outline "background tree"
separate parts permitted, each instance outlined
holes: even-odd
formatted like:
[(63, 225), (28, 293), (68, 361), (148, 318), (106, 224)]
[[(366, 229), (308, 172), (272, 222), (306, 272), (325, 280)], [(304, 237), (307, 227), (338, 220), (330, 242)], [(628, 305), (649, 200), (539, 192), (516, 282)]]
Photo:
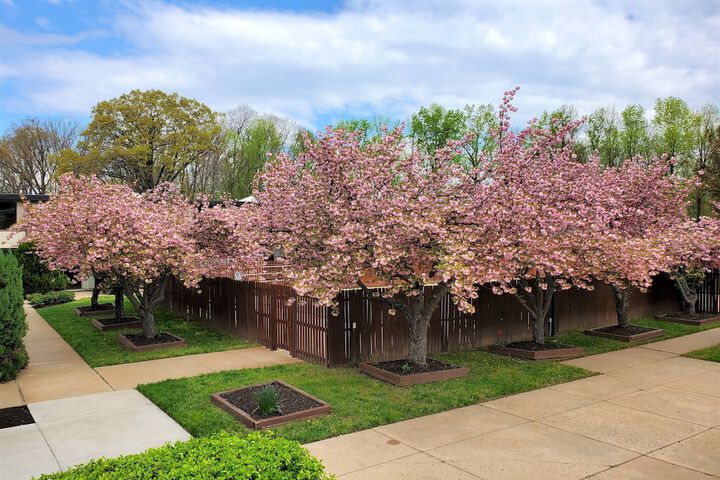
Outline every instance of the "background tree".
[(0, 191), (30, 194), (44, 194), (53, 193), (56, 187), (57, 155), (65, 149), (71, 148), (75, 143), (79, 129), (77, 123), (63, 119), (55, 119), (47, 120), (29, 119), (18, 124), (11, 126), (10, 130), (0, 139)]
[(430, 157), (434, 156), (436, 151), (447, 146), (448, 142), (452, 140), (460, 141), (466, 133), (465, 116), (462, 110), (447, 109), (441, 105), (434, 103), (427, 107), (421, 107), (419, 111), (410, 117), (410, 130), (409, 134), (412, 140), (413, 148), (425, 155)]
[[(720, 195), (713, 194), (713, 185), (717, 184), (720, 173), (716, 171), (714, 163), (718, 160), (711, 156), (717, 154), (718, 137), (720, 130), (720, 111), (716, 105), (707, 104), (695, 113), (696, 117), (693, 127), (693, 134), (692, 173), (700, 177), (701, 182), (699, 187), (694, 194), (694, 213), (696, 220), (706, 213), (707, 200), (714, 201), (720, 201)], [(714, 154), (712, 148), (716, 149)]]
[(697, 119), (684, 101), (676, 97), (657, 98), (654, 109), (654, 116), (652, 121), (653, 131), (653, 141), (657, 155), (665, 154), (677, 161), (676, 167), (683, 175), (690, 176), (693, 172), (689, 162), (693, 147), (693, 129)]
[(479, 105), (466, 105), (463, 111), (465, 122), (464, 134), (468, 136), (467, 140), (461, 143), (460, 147), (464, 154), (465, 166), (468, 168), (479, 168), (483, 160), (492, 159), (497, 147), (497, 142), (493, 133), (498, 127), (497, 118), (494, 108), (492, 104), (481, 104)]
[(623, 159), (630, 159), (640, 155), (650, 157), (650, 148), (649, 125), (645, 115), (645, 109), (640, 105), (629, 105), (621, 112), (622, 122), (622, 128), (620, 132), (620, 140), (622, 145)]
[(29, 242), (25, 242), (18, 246), (14, 253), (23, 272), (23, 291), (25, 295), (36, 293), (46, 293), (52, 291), (64, 290), (68, 284), (68, 277), (62, 271), (52, 271), (42, 262), (35, 252), (35, 248), (33, 244)]
[(61, 159), (62, 171), (72, 171), (76, 173), (96, 173), (101, 177), (127, 183), (139, 192), (147, 191), (164, 182), (174, 182), (184, 173), (187, 167), (202, 159), (217, 145), (216, 138), (220, 133), (217, 115), (205, 105), (195, 100), (156, 90), (141, 91), (134, 90), (116, 98), (98, 103), (93, 109), (91, 122), (83, 132), (76, 153), (66, 151)]
[(614, 108), (600, 107), (588, 116), (585, 128), (589, 153), (597, 151), (602, 165), (607, 166), (616, 166), (621, 162), (622, 152), (622, 138), (619, 126), (619, 118)]

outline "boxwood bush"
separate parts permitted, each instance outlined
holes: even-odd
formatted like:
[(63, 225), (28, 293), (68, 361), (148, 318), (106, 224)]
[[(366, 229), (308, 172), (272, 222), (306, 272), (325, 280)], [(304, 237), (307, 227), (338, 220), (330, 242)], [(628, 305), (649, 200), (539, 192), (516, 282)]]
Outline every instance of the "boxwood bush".
[(62, 272), (50, 270), (40, 259), (35, 252), (35, 248), (32, 243), (27, 242), (20, 245), (14, 252), (23, 271), (23, 290), (26, 295), (36, 293), (46, 293), (52, 291), (57, 291), (66, 289), (69, 283), (67, 275)]
[(66, 303), (74, 300), (74, 293), (67, 291), (54, 291), (52, 292), (31, 294), (26, 296), (26, 298), (33, 307), (40, 307), (50, 305)]
[(26, 332), (27, 327), (23, 305), (22, 270), (13, 254), (0, 251), (0, 383), (16, 378), (17, 374), (27, 363), (28, 357), (22, 340)]
[(241, 437), (224, 432), (210, 437), (197, 438), (148, 450), (142, 453), (111, 459), (98, 459), (64, 472), (41, 476), (39, 480), (138, 480), (214, 479), (221, 480), (327, 480), (334, 477), (326, 475), (322, 464), (308, 453), (299, 443), (275, 436), (268, 432), (255, 432)]

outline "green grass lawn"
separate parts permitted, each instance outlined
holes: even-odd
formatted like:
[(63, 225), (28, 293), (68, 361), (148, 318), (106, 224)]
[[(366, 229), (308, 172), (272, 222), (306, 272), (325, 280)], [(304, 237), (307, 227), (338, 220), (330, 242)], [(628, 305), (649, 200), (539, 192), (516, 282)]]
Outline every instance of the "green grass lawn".
[[(218, 332), (198, 323), (189, 322), (161, 310), (155, 314), (158, 331), (168, 331), (188, 341), (187, 347), (141, 352), (132, 352), (120, 346), (117, 341), (118, 333), (137, 330), (119, 330), (103, 332), (97, 330), (91, 324), (91, 318), (77, 316), (73, 311), (79, 306), (89, 305), (90, 298), (64, 304), (40, 308), (37, 311), (72, 347), (91, 367), (95, 367), (186, 355), (250, 347), (251, 343), (236, 337)], [(126, 315), (133, 315), (133, 308), (126, 301)], [(101, 302), (112, 302), (114, 297), (102, 296)]]
[(688, 353), (683, 356), (699, 359), (716, 362), (720, 362), (720, 344), (717, 345)]
[(222, 372), (140, 386), (137, 388), (172, 417), (194, 436), (203, 436), (222, 430), (244, 433), (249, 431), (232, 416), (211, 404), (209, 395), (221, 391), (277, 379), (290, 383), (329, 403), (334, 411), (330, 416), (297, 422), (274, 428), (279, 435), (305, 443), (390, 423), (473, 404), (504, 396), (590, 376), (591, 372), (553, 362), (530, 362), (494, 355), (481, 350), (433, 356), (439, 359), (471, 368), (470, 375), (464, 378), (410, 387), (396, 387), (368, 377), (350, 368), (329, 368), (307, 364), (297, 364), (264, 368)]
[(632, 324), (663, 329), (666, 335), (644, 342), (635, 342), (631, 343), (618, 341), (599, 337), (588, 336), (584, 332), (578, 331), (563, 332), (556, 337), (560, 342), (565, 344), (584, 347), (585, 351), (585, 355), (592, 355), (636, 346), (640, 344), (655, 342), (699, 332), (710, 329), (720, 327), (720, 321), (698, 326), (689, 325), (659, 321), (654, 319), (646, 319), (632, 320)]

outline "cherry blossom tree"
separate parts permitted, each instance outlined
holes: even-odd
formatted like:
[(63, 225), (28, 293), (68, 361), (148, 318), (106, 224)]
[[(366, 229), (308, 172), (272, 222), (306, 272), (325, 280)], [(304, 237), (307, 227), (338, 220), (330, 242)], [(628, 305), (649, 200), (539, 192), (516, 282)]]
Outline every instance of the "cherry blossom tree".
[(166, 286), (172, 275), (188, 286), (196, 286), (203, 273), (201, 257), (194, 236), (196, 208), (190, 204), (172, 187), (164, 185), (144, 194), (134, 193), (128, 186), (102, 183), (94, 177), (77, 177), (66, 175), (60, 178), (60, 192), (46, 203), (29, 206), (26, 215), (18, 228), (27, 232), (29, 238), (36, 242), (38, 255), (52, 268), (66, 270), (81, 278), (94, 274), (101, 274), (114, 284), (123, 285), (125, 293), (136, 308), (143, 321), (143, 330), (146, 337), (153, 338), (156, 334), (153, 311), (163, 299)]
[(607, 168), (603, 172), (598, 198), (607, 216), (609, 230), (606, 236), (594, 238), (594, 243), (599, 269), (595, 276), (610, 285), (613, 290), (619, 327), (629, 328), (628, 314), (631, 286), (643, 291), (651, 286), (653, 277), (663, 271), (669, 271), (673, 259), (669, 256), (668, 243), (677, 245), (678, 239), (673, 237), (676, 226), (689, 219), (685, 199), (689, 197), (692, 181), (681, 179), (670, 173), (672, 161), (665, 158), (654, 158), (647, 160), (641, 156), (624, 161), (620, 166)]
[(700, 217), (697, 221), (690, 219), (676, 225), (668, 233), (665, 238), (665, 246), (669, 264), (669, 270), (682, 297), (685, 313), (689, 315), (695, 315), (698, 296), (697, 290), (702, 283), (707, 271), (716, 268), (720, 268), (720, 220), (707, 217)]
[[(389, 132), (372, 144), (361, 146), (356, 133), (329, 129), (316, 142), (306, 141), (306, 151), (294, 159), (283, 155), (260, 175), (255, 194), (258, 219), (269, 234), (265, 241), (269, 249), (281, 248), (291, 268), (290, 278), (298, 293), (312, 295), (337, 312), (337, 294), (343, 289), (359, 286), (369, 294), (382, 297), (392, 315), (400, 313), (407, 319), (409, 331), (409, 363), (426, 366), (428, 324), (443, 296), (450, 292), (465, 311), (473, 310), (469, 300), (477, 296), (475, 283), (507, 280), (498, 269), (498, 263), (481, 258), (467, 249), (468, 238), (480, 243), (484, 233), (492, 229), (497, 216), (491, 213), (494, 207), (488, 200), (486, 215), (471, 207), (484, 208), (480, 200), (491, 187), (480, 181), (470, 182), (470, 177), (453, 161), (458, 151), (452, 146), (438, 149), (432, 157), (409, 152), (401, 139), (401, 130)], [(386, 287), (382, 294), (370, 289), (374, 284)], [(431, 295), (425, 296), (425, 286), (433, 286)], [(466, 267), (477, 262), (472, 273)], [(483, 176), (475, 172), (474, 181)]]

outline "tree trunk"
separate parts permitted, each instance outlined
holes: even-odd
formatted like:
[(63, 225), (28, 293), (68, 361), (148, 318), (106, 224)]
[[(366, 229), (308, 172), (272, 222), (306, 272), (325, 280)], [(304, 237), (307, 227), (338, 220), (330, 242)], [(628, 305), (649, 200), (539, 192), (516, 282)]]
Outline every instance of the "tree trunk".
[(91, 297), (91, 307), (98, 307), (99, 305), (99, 296), (101, 292), (99, 283), (96, 279), (95, 285), (94, 285)]
[(124, 297), (123, 290), (122, 286), (115, 286), (114, 289), (115, 301), (114, 299), (115, 309), (115, 317), (119, 319), (124, 317), (125, 314), (124, 309)]
[[(543, 280), (547, 286), (544, 290), (540, 287), (537, 280), (529, 282), (522, 280), (515, 296), (521, 304), (530, 314), (532, 322), (533, 342), (537, 344), (545, 344), (545, 329), (547, 316), (551, 306), (555, 288), (553, 278), (549, 276)], [(530, 289), (529, 293), (526, 288)]]
[(142, 313), (143, 329), (143, 333), (145, 337), (150, 338), (154, 338), (157, 334), (156, 330), (156, 326), (153, 312), (150, 310), (143, 310)]
[(621, 288), (615, 284), (611, 284), (614, 296), (616, 313), (617, 315), (618, 325), (623, 328), (629, 328), (629, 312), (630, 288)]
[(684, 306), (683, 312), (689, 315), (695, 315), (696, 311), (696, 304), (698, 299), (698, 295), (696, 291), (689, 286), (685, 278), (681, 276), (677, 276), (675, 280), (676, 286), (680, 292), (683, 300)]
[(442, 282), (433, 288), (433, 292), (429, 300), (425, 302), (424, 287), (420, 294), (415, 297), (409, 297), (412, 301), (406, 304), (397, 300), (393, 301), (397, 305), (402, 305), (408, 322), (409, 352), (407, 358), (408, 362), (423, 366), (427, 364), (427, 339), (429, 323), (442, 298), (446, 295), (449, 289), (449, 285)]
[(424, 311), (424, 295), (422, 293), (415, 298), (407, 319), (409, 332), (409, 352), (407, 360), (412, 363), (422, 366), (426, 364), (427, 352), (427, 333), (429, 321), (427, 316)]

